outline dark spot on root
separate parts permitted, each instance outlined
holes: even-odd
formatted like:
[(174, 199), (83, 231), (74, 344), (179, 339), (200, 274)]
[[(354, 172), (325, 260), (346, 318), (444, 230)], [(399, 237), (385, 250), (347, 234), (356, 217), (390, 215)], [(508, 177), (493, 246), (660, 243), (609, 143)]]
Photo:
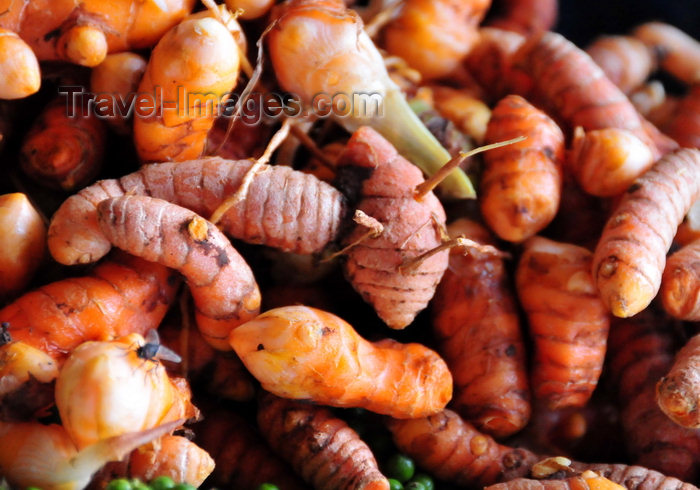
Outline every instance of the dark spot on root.
[(328, 446), (332, 439), (332, 435), (316, 432), (312, 436), (308, 445), (309, 449), (312, 454), (317, 454), (324, 450)]
[(321, 335), (324, 336), (325, 336), (334, 332), (333, 331), (330, 327), (324, 326), (321, 331)]
[(221, 249), (218, 249), (219, 253), (217, 256), (217, 265), (221, 268), (225, 267), (226, 266), (230, 263), (230, 259), (228, 255), (225, 250)]
[(627, 189), (627, 193), (631, 194), (642, 188), (642, 184), (638, 182), (633, 182), (635, 183), (631, 184), (629, 188)]
[(559, 480), (567, 478), (571, 474), (567, 471), (563, 470), (559, 470), (546, 477), (547, 480)]
[(657, 59), (657, 62), (662, 62), (669, 54), (669, 50), (664, 47), (665, 46), (659, 45), (653, 45), (652, 49)]
[(515, 346), (511, 344), (506, 348), (505, 353), (507, 357), (513, 357), (516, 355), (517, 351), (516, 347)]
[(256, 349), (257, 351), (261, 351), (265, 349), (263, 344), (261, 343), (262, 344), (258, 344)]
[(59, 27), (50, 31), (44, 35), (44, 41), (48, 42), (49, 41), (54, 38), (58, 37), (61, 33), (61, 28), (59, 25)]
[(508, 453), (503, 457), (502, 461), (505, 468), (509, 469), (513, 469), (518, 468), (522, 465), (526, 458), (524, 453), (521, 451), (516, 449)]
[(70, 305), (70, 304), (61, 302), (63, 303), (57, 303), (56, 306), (58, 309), (66, 315), (70, 315), (74, 314), (79, 310)]
[(200, 240), (194, 240), (195, 244), (203, 251), (205, 255), (211, 256), (215, 256), (217, 265), (220, 269), (226, 266), (230, 263), (230, 258), (227, 252), (224, 248), (218, 246), (206, 240), (198, 241)]
[(347, 166), (340, 166), (337, 171), (335, 180), (333, 182), (333, 186), (340, 190), (348, 200), (351, 207), (354, 207), (356, 203), (360, 200), (362, 188), (364, 181), (370, 177), (374, 170), (373, 168), (345, 165)]

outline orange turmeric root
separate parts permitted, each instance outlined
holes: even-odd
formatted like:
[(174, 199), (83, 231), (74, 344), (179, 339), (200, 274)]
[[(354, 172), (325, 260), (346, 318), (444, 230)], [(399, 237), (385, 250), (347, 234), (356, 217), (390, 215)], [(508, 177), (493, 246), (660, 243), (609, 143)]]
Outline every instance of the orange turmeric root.
[(324, 311), (302, 306), (289, 306), (270, 310), (234, 330), (230, 336), (230, 343), (248, 369), (261, 383), (263, 388), (279, 396), (295, 399), (311, 400), (317, 403), (340, 407), (358, 407), (399, 418), (423, 416), (442, 410), (452, 396), (452, 378), (446, 364), (435, 352), (420, 344), (402, 344), (388, 338), (373, 344), (360, 337), (350, 325), (338, 317)]
[(47, 425), (35, 421), (23, 423), (0, 423), (0, 471), (13, 488), (25, 488), (33, 486), (45, 489), (84, 489), (90, 484), (92, 475), (110, 461), (119, 461), (130, 453), (133, 449), (176, 429), (183, 421), (176, 421), (145, 431), (133, 432), (101, 441), (94, 445), (79, 451), (62, 425), (53, 424)]
[(674, 241), (682, 247), (687, 245), (700, 238), (700, 199), (699, 201), (694, 202), (690, 209), (684, 218), (683, 222), (679, 226)]
[(696, 481), (700, 473), (700, 434), (695, 430), (679, 426), (663, 413), (656, 401), (656, 385), (658, 380), (669, 371), (673, 363), (674, 342), (671, 325), (661, 315), (650, 308), (632, 318), (615, 321), (611, 327), (609, 341), (609, 372), (613, 384), (618, 394), (618, 401), (627, 450), (632, 459), (636, 463), (689, 482)]
[(605, 478), (621, 485), (630, 490), (693, 490), (698, 488), (692, 484), (687, 483), (671, 476), (667, 476), (657, 471), (642, 466), (618, 464), (588, 464), (575, 462), (571, 465), (574, 470), (584, 472), (589, 470), (594, 472)]
[(101, 168), (105, 150), (106, 131), (103, 122), (92, 113), (82, 114), (79, 104), (73, 107), (74, 115), (70, 115), (63, 100), (58, 100), (48, 106), (35, 122), (25, 138), (21, 150), (21, 168), (29, 177), (46, 186), (71, 191), (83, 187), (94, 180)]
[[(497, 437), (505, 437), (523, 428), (528, 421), (530, 413), (529, 392), (525, 359), (525, 350), (514, 297), (511, 292), (503, 259), (491, 256), (465, 255), (457, 249), (452, 250), (448, 267), (437, 289), (431, 305), (434, 329), (438, 340), (438, 347), (454, 377), (455, 393), (451, 407), (482, 431)], [(461, 233), (467, 238), (483, 243), (490, 243), (491, 238), (486, 230), (475, 222), (462, 219), (449, 225), (450, 237)]]
[(273, 482), (280, 488), (287, 490), (302, 490), (307, 487), (294, 473), (287, 463), (274, 453), (259, 433), (240, 416), (230, 411), (218, 411), (206, 410), (207, 415), (203, 422), (197, 426), (197, 442), (211, 454), (216, 463), (211, 479), (213, 484), (221, 488), (233, 488), (243, 490), (256, 490), (263, 483)]
[(419, 466), (442, 480), (469, 487), (481, 487), (516, 478), (526, 476), (534, 463), (538, 461), (538, 456), (525, 449), (517, 449), (501, 445), (488, 436), (481, 433), (451, 410), (444, 410), (428, 417), (403, 420), (392, 419), (387, 422), (397, 448), (413, 458)]
[(26, 97), (35, 93), (40, 89), (41, 80), (40, 67), (35, 55), (31, 49), (16, 33), (4, 28), (0, 25), (0, 72), (4, 73), (0, 84), (0, 99), (17, 99)]
[(657, 159), (662, 154), (648, 134), (642, 119), (622, 91), (606, 77), (604, 73), (586, 53), (558, 33), (546, 32), (537, 39), (525, 44), (512, 56), (512, 72), (517, 80), (517, 89), (522, 95), (532, 97), (532, 103), (540, 104), (572, 129), (579, 126), (586, 130), (612, 128), (627, 129), (649, 146)]
[(585, 405), (596, 386), (603, 367), (609, 323), (609, 318), (605, 306), (598, 296), (590, 271), (592, 255), (588, 250), (572, 245), (555, 242), (541, 237), (534, 237), (525, 243), (516, 275), (517, 291), (528, 318), (535, 348), (532, 372), (532, 387), (535, 398), (544, 402), (552, 409), (574, 406), (579, 407)]
[(664, 131), (675, 140), (683, 147), (700, 149), (700, 78), (690, 89), (684, 97), (680, 99), (675, 109), (671, 118), (663, 127)]
[(656, 59), (653, 52), (640, 40), (630, 36), (601, 36), (585, 49), (587, 53), (603, 71), (608, 78), (623, 92), (628, 94), (642, 85), (656, 68)]
[(42, 350), (61, 363), (74, 348), (87, 340), (107, 340), (133, 332), (141, 334), (158, 326), (174, 297), (178, 283), (176, 275), (166, 267), (123, 254), (119, 254), (95, 267), (88, 276), (61, 280), (41, 287), (20, 297), (0, 311), (0, 321), (9, 323), (8, 331), (13, 341), (20, 341)]
[[(482, 487), (525, 477), (542, 458), (528, 450), (500, 445), (490, 437), (479, 432), (452, 411), (446, 410), (426, 418), (403, 420), (390, 419), (388, 425), (398, 449), (414, 459), (416, 463), (442, 480), (468, 487)], [(644, 467), (619, 464), (593, 464), (573, 462), (570, 468), (581, 473), (589, 469), (616, 483), (623, 485), (629, 490), (695, 490), (695, 486)]]
[(636, 88), (628, 94), (630, 100), (640, 114), (646, 118), (652, 123), (658, 127), (663, 127), (663, 119), (656, 116), (664, 111), (663, 106), (669, 102), (670, 95), (666, 93), (663, 83), (658, 80), (651, 80)]
[(542, 480), (538, 480), (522, 478), (512, 480), (508, 482), (492, 485), (485, 488), (485, 490), (624, 490), (624, 487), (592, 471), (588, 470), (581, 474), (563, 479)]
[(398, 16), (389, 23), (383, 31), (385, 47), (390, 54), (403, 58), (426, 79), (443, 78), (453, 72), (478, 39), (477, 27), (491, 4), (491, 0), (475, 0), (461, 1), (441, 0), (437, 1), (425, 0), (411, 0), (404, 2)]
[(184, 275), (195, 303), (197, 325), (204, 338), (214, 347), (221, 350), (230, 349), (227, 339), (231, 330), (259, 314), (261, 296), (252, 272), (246, 263), (216, 226), (190, 211), (165, 201), (149, 197), (127, 195), (102, 201), (97, 207), (98, 221), (105, 236), (116, 246), (130, 253), (178, 270)]
[(520, 242), (535, 234), (549, 224), (558, 210), (562, 184), (562, 165), (564, 158), (564, 135), (554, 121), (519, 96), (511, 95), (501, 100), (495, 107), (487, 128), (485, 143), (490, 144), (522, 136), (527, 138), (523, 141), (490, 150), (483, 155), (485, 164), (481, 182), (481, 210), (485, 221), (496, 234), (503, 239), (514, 242)]
[(615, 211), (608, 220), (596, 249), (592, 267), (593, 275), (602, 299), (615, 316), (622, 317), (632, 316), (645, 308), (658, 293), (667, 253), (670, 247), (677, 228), (695, 200), (700, 199), (700, 150), (682, 149), (666, 155), (634, 183), (623, 196)]
[(0, 194), (0, 274), (2, 278), (0, 285), (0, 300), (10, 298), (23, 291), (30, 281), (46, 256), (46, 224), (25, 193)]
[(164, 364), (159, 361), (160, 345), (135, 333), (114, 340), (104, 341), (88, 341), (75, 348), (63, 365), (56, 381), (55, 390), (55, 402), (64, 428), (79, 449), (106, 439), (138, 430), (147, 430), (172, 421), (181, 421), (198, 416), (199, 412), (191, 402), (191, 392), (187, 381), (182, 378), (172, 378), (168, 376)]
[(95, 108), (110, 126), (121, 134), (129, 134), (131, 130), (131, 114), (118, 113), (113, 110), (112, 100), (121, 98), (126, 107), (136, 99), (139, 84), (147, 66), (147, 62), (142, 56), (127, 51), (108, 55), (102, 63), (92, 69), (90, 80), (90, 91), (95, 94)]
[(444, 117), (453, 122), (459, 131), (474, 139), (477, 144), (483, 144), (488, 122), (491, 116), (491, 111), (486, 103), (480, 98), (468, 90), (459, 90), (444, 86), (433, 86), (431, 89), (435, 109)]
[(411, 323), (419, 312), (425, 308), (434, 294), (435, 289), (447, 266), (449, 253), (445, 250), (430, 257), (411, 270), (401, 268), (405, 262), (433, 249), (441, 244), (440, 230), (445, 224), (445, 211), (432, 191), (419, 200), (414, 197), (415, 187), (423, 182), (422, 174), (417, 168), (397, 153), (396, 149), (378, 133), (368, 127), (362, 127), (353, 134), (338, 162), (339, 172), (344, 172), (347, 180), (356, 181), (368, 175), (362, 182), (353, 184), (360, 187), (358, 209), (385, 226), (382, 232), (366, 238), (367, 228), (361, 225), (355, 226), (343, 240), (343, 245), (350, 246), (344, 266), (344, 273), (354, 287), (375, 310), (380, 318), (391, 328), (402, 329)]
[(301, 475), (304, 480), (318, 490), (386, 490), (390, 489), (388, 479), (381, 474), (371, 450), (344, 421), (334, 416), (328, 409), (310, 404), (281, 398), (268, 394), (261, 396), (258, 412), (258, 426), (270, 445)]
[(682, 320), (693, 321), (700, 321), (700, 240), (695, 240), (680, 249), (668, 258), (662, 277), (660, 294), (664, 310), (671, 316)]
[(557, 20), (558, 14), (558, 0), (503, 0), (495, 2), (496, 10), (498, 14), (488, 22), (488, 26), (519, 33), (525, 36), (535, 35), (544, 31), (552, 30)]
[(107, 53), (148, 47), (154, 45), (166, 31), (186, 16), (193, 8), (195, 0), (172, 0), (143, 2), (132, 0), (120, 0), (105, 2), (98, 0), (84, 0), (80, 2), (59, 2), (51, 0), (37, 0), (27, 1), (1, 0), (0, 11), (4, 13), (0, 19), (0, 27), (14, 31), (29, 44), (39, 60), (63, 60), (86, 66), (95, 66), (103, 61)]
[(464, 63), (469, 72), (486, 92), (492, 100), (497, 101), (509, 94), (513, 93), (507, 74), (510, 68), (511, 58), (525, 41), (525, 36), (518, 33), (493, 27), (482, 27), (479, 31), (479, 40), (467, 56)]
[(661, 22), (648, 22), (637, 27), (631, 35), (640, 40), (656, 53), (659, 67), (688, 85), (697, 82), (700, 71), (700, 43), (691, 36), (675, 27)]
[(203, 449), (184, 437), (172, 435), (166, 435), (155, 441), (144, 446), (139, 447), (130, 454), (128, 459), (129, 465), (128, 473), (131, 478), (138, 478), (144, 481), (149, 481), (159, 476), (167, 476), (177, 483), (187, 483), (195, 487), (199, 487), (214, 469), (215, 463), (211, 456)]
[(670, 370), (657, 384), (657, 402), (662, 411), (676, 423), (685, 427), (696, 428), (700, 427), (700, 392), (697, 381), (697, 374), (700, 363), (700, 336), (695, 335), (686, 344), (676, 355), (673, 365)]
[[(212, 127), (229, 92), (235, 87), (239, 70), (239, 57), (235, 38), (223, 24), (214, 18), (204, 17), (186, 19), (165, 34), (154, 49), (138, 89), (139, 93), (156, 94), (154, 104), (156, 108), (163, 106), (162, 111), (142, 108), (150, 112), (136, 115), (133, 128), (134, 140), (141, 162), (183, 161), (201, 157), (205, 150), (208, 132)], [(176, 100), (175, 107), (164, 105)]]
[[(100, 181), (66, 200), (54, 215), (48, 232), (49, 248), (56, 261), (66, 264), (95, 262), (108, 251), (111, 245), (100, 232), (97, 222), (96, 206), (100, 201), (127, 193), (147, 195), (169, 201), (187, 208), (202, 216), (209, 216), (230, 196), (236, 192), (253, 163), (247, 160), (230, 161), (215, 157), (185, 162), (147, 165), (135, 172), (118, 179)], [(225, 213), (218, 223), (226, 234), (248, 242), (262, 244), (288, 251), (307, 254), (321, 251), (328, 243), (336, 238), (345, 213), (345, 199), (339, 191), (314, 177), (284, 166), (263, 166), (254, 175), (246, 196)]]
[(572, 147), (567, 163), (581, 186), (588, 193), (596, 196), (609, 197), (618, 195), (625, 191), (637, 177), (649, 168), (654, 162), (654, 156), (649, 146), (627, 130), (615, 128), (609, 128), (593, 130), (587, 132), (578, 126), (574, 132)]

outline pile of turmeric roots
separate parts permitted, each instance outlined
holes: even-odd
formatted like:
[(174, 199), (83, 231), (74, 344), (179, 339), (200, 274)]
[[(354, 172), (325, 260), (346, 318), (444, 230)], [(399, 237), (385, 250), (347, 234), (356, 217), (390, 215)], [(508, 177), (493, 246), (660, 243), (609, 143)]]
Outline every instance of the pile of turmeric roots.
[(700, 44), (691, 35), (652, 19), (628, 33), (601, 37), (583, 50), (556, 32), (557, 0), (284, 0), (206, 0), (0, 1), (0, 260), (0, 475), (8, 488), (105, 489), (114, 478), (153, 480), (164, 475), (176, 483), (220, 489), (402, 489), (386, 466), (387, 453), (409, 457), (437, 488), (695, 489), (700, 480), (700, 153)]

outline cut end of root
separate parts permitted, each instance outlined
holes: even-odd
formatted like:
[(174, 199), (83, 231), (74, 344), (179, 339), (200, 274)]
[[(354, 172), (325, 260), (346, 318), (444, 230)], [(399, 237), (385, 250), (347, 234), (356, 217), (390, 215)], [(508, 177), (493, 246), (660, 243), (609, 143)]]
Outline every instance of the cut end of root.
[(682, 426), (695, 428), (700, 427), (700, 414), (698, 410), (698, 399), (691, 394), (686, 392), (674, 379), (665, 377), (660, 380), (657, 385), (657, 402), (662, 411), (671, 419), (678, 424)]
[(697, 278), (694, 271), (680, 267), (667, 266), (663, 275), (660, 295), (664, 309), (669, 315), (682, 320), (694, 321), (698, 319), (695, 310), (695, 302), (694, 300)]
[(656, 295), (658, 291), (659, 285), (651, 284), (647, 278), (615, 256), (610, 256), (603, 259), (594, 270), (596, 284), (602, 299), (614, 316), (621, 318), (631, 317), (645, 309)]
[(377, 238), (382, 234), (384, 230), (384, 226), (377, 220), (358, 209), (355, 211), (353, 219), (358, 225), (368, 228), (369, 232), (369, 238)]

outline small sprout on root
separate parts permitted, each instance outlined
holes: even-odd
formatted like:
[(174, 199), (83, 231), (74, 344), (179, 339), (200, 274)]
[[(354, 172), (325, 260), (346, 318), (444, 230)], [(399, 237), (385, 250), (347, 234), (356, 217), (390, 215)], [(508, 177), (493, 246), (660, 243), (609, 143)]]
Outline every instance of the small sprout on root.
[(419, 201), (435, 188), (450, 174), (452, 170), (458, 167), (463, 161), (472, 156), (486, 151), (516, 143), (525, 140), (526, 136), (521, 136), (513, 139), (494, 143), (475, 148), (466, 152), (460, 152), (443, 166), (432, 176), (416, 187), (414, 193), (414, 198)]
[(224, 201), (211, 215), (210, 221), (216, 225), (228, 211), (234, 206), (245, 199), (249, 188), (255, 175), (262, 166), (268, 163), (272, 155), (287, 137), (290, 131), (291, 119), (285, 119), (281, 127), (272, 137), (262, 156), (258, 159), (255, 162), (246, 173), (239, 187), (235, 193)]
[[(432, 214), (430, 219), (426, 221), (416, 229), (407, 236), (398, 246), (399, 249), (403, 249), (411, 239), (419, 233), (424, 228), (431, 223), (439, 225), (434, 214)], [(437, 226), (438, 230), (441, 227)]]
[(448, 240), (436, 247), (420, 255), (405, 261), (398, 267), (399, 273), (406, 274), (411, 272), (419, 267), (426, 260), (432, 256), (446, 250), (457, 247), (463, 247), (465, 255), (470, 254), (476, 256), (480, 256), (484, 255), (505, 258), (510, 258), (510, 254), (502, 251), (491, 245), (485, 245), (467, 238), (461, 236), (456, 238)]
[(336, 168), (335, 161), (331, 160), (316, 144), (310, 136), (300, 127), (294, 124), (293, 123), (290, 129), (291, 133), (314, 157), (318, 159), (321, 164), (332, 170)]
[(342, 249), (321, 260), (321, 263), (329, 262), (339, 256), (347, 253), (352, 248), (358, 245), (369, 238), (377, 238), (384, 232), (384, 226), (377, 220), (358, 209), (354, 212), (353, 220), (357, 224), (368, 228), (368, 231), (355, 241)]
[(387, 5), (375, 15), (365, 25), (365, 30), (369, 37), (373, 39), (377, 36), (384, 26), (395, 18), (399, 12), (403, 2), (394, 0)]
[[(247, 57), (246, 53), (241, 49), (240, 45), (236, 42), (240, 61), (241, 69), (249, 79), (252, 78), (254, 71), (253, 67)], [(203, 5), (210, 11), (217, 21), (219, 21), (222, 25), (227, 26), (227, 21), (221, 13), (216, 3), (212, 0), (202, 0)], [(244, 10), (245, 9), (239, 8), (232, 12), (224, 7), (230, 14), (230, 20), (235, 20), (243, 14)]]

